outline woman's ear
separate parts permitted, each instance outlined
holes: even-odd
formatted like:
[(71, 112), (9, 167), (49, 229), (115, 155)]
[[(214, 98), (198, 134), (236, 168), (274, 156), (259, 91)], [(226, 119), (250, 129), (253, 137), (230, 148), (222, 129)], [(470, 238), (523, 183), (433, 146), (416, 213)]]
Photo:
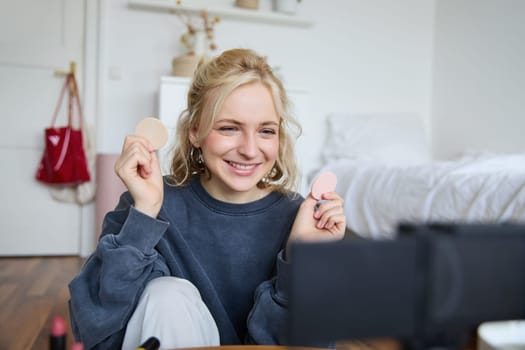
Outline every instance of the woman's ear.
[(189, 139), (191, 144), (196, 148), (200, 148), (200, 143), (198, 140), (198, 131), (196, 127), (195, 128), (191, 128), (189, 131)]

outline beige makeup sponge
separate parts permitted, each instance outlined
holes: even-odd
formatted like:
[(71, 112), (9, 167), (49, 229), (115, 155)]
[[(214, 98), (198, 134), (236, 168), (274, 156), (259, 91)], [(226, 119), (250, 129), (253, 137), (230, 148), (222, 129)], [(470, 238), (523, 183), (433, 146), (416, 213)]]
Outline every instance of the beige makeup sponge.
[(156, 151), (166, 144), (168, 137), (168, 133), (167, 129), (164, 125), (159, 119), (150, 117), (142, 120), (136, 125), (135, 132), (136, 135), (146, 138), (151, 144)]

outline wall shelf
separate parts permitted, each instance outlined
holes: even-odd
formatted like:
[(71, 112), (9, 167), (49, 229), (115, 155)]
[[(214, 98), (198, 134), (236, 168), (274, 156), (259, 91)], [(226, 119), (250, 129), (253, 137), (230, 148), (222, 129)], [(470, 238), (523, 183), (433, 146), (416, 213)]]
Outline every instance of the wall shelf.
[(175, 10), (185, 14), (194, 15), (198, 15), (201, 10), (205, 9), (211, 17), (217, 16), (223, 19), (231, 19), (262, 23), (282, 25), (302, 27), (309, 27), (313, 25), (313, 21), (293, 15), (288, 15), (274, 12), (244, 9), (232, 6), (228, 7), (226, 6), (216, 7), (204, 5), (193, 5), (183, 4), (177, 5), (175, 0), (129, 0), (128, 4), (130, 8), (143, 10), (174, 13)]

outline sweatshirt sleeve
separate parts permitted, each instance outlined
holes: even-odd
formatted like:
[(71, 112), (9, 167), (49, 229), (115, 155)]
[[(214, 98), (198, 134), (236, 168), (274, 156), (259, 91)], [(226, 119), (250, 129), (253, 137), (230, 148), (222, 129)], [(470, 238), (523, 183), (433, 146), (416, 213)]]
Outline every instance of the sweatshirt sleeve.
[(131, 204), (131, 196), (124, 194), (116, 209), (106, 215), (101, 237), (94, 253), (86, 262), (80, 273), (69, 285), (71, 298), (69, 303), (72, 327), (75, 337), (84, 344), (85, 349), (99, 349), (120, 348), (127, 323), (147, 283), (153, 279), (170, 273), (161, 255), (156, 252), (155, 247), (165, 232), (169, 224), (161, 220), (152, 218), (136, 210)]
[(247, 323), (248, 331), (247, 343), (269, 345), (273, 344), (280, 345), (288, 344), (286, 331), (288, 326), (288, 301), (289, 289), (290, 265), (283, 257), (283, 250), (278, 253), (276, 265), (277, 269), (276, 276), (270, 280), (264, 282), (256, 288), (254, 305), (248, 317)]
[[(247, 321), (248, 327), (248, 337), (247, 342), (251, 344), (278, 345), (291, 345), (288, 336), (288, 304), (290, 288), (291, 266), (289, 262), (284, 259), (284, 251), (281, 250), (277, 258), (277, 274), (273, 279), (264, 282), (256, 289), (254, 306), (251, 311)], [(327, 343), (304, 344), (304, 346), (320, 348), (336, 348), (336, 344), (332, 342), (325, 342)]]

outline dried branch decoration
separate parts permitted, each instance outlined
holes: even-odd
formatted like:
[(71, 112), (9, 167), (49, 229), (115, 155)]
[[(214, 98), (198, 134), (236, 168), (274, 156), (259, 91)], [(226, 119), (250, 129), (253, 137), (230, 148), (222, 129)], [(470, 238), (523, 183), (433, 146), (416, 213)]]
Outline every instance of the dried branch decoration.
[[(217, 49), (217, 46), (215, 42), (214, 29), (215, 25), (220, 22), (220, 18), (217, 16), (212, 19), (211, 20), (208, 14), (204, 9), (200, 11), (197, 24), (193, 16), (181, 13), (180, 11), (174, 10), (173, 13), (177, 15), (182, 23), (186, 26), (187, 31), (180, 36), (180, 41), (188, 51), (187, 55), (196, 55), (195, 46), (198, 33), (200, 32), (204, 33), (206, 42), (207, 49), (213, 51)], [(176, 4), (180, 5), (182, 1), (177, 0)]]

